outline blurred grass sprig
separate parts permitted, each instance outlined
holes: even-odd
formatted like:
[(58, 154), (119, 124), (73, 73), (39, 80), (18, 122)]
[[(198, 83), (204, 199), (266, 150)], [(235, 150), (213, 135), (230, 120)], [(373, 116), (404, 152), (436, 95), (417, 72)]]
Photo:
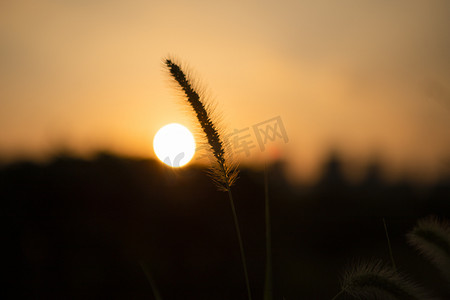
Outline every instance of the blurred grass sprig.
[(409, 243), (415, 247), (439, 269), (450, 285), (450, 223), (447, 221), (442, 221), (435, 217), (428, 217), (418, 221), (417, 225), (413, 229), (407, 236)]

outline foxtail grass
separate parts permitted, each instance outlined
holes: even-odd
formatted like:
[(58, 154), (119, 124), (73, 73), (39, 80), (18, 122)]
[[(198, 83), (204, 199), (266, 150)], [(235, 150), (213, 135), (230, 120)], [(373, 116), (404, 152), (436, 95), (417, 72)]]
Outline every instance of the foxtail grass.
[(226, 151), (227, 144), (223, 137), (224, 135), (221, 131), (218, 125), (218, 121), (212, 105), (200, 91), (201, 89), (197, 87), (193, 80), (187, 76), (178, 63), (175, 62), (171, 59), (166, 59), (165, 64), (175, 82), (181, 91), (187, 103), (194, 113), (202, 132), (202, 137), (206, 139), (206, 144), (214, 158), (212, 161), (211, 170), (209, 173), (220, 190), (224, 191), (228, 191), (235, 182), (238, 174), (238, 170)]
[(415, 247), (439, 269), (449, 284), (450, 282), (450, 223), (447, 221), (441, 221), (435, 217), (429, 217), (418, 221), (417, 225), (413, 229), (407, 236), (409, 243)]
[(171, 76), (177, 85), (181, 92), (185, 101), (194, 113), (200, 127), (203, 137), (206, 141), (206, 144), (212, 154), (213, 158), (209, 173), (219, 190), (227, 192), (229, 198), (239, 245), (248, 297), (251, 300), (251, 292), (243, 243), (237, 215), (231, 190), (231, 186), (235, 183), (238, 175), (238, 170), (230, 159), (227, 150), (227, 145), (224, 139), (224, 135), (217, 124), (212, 107), (202, 95), (199, 91), (200, 89), (195, 85), (193, 81), (182, 69), (179, 63), (174, 62), (172, 58), (167, 58), (164, 62)]
[(361, 262), (348, 269), (344, 275), (341, 284), (341, 291), (331, 300), (335, 300), (345, 294), (357, 299), (386, 299), (399, 300), (403, 299), (414, 300), (423, 300), (432, 299), (424, 290), (399, 273), (391, 267), (386, 265), (380, 261), (374, 261), (372, 262)]

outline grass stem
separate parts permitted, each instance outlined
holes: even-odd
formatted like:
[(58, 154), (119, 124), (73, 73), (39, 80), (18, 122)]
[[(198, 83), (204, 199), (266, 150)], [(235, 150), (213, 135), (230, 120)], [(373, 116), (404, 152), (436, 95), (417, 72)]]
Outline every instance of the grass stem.
[(153, 278), (148, 270), (148, 268), (146, 267), (144, 262), (140, 261), (139, 263), (146, 276), (147, 279), (151, 287), (155, 300), (162, 300), (162, 298), (156, 286), (156, 284)]
[(266, 245), (266, 273), (264, 291), (264, 300), (273, 300), (273, 284), (272, 279), (273, 281), (272, 268), (272, 260), (271, 237), (271, 223), (270, 214), (269, 197), (268, 174), (268, 168), (266, 163), (264, 171), (265, 203), (265, 223)]
[(336, 300), (339, 296), (345, 292), (346, 291), (342, 290), (334, 296), (331, 300)]
[(395, 262), (393, 255), (392, 248), (388, 232), (386, 223), (385, 218), (382, 218), (385, 232), (386, 237), (388, 245), (389, 251), (389, 253), (391, 261), (393, 268), (395, 271), (397, 270)]
[(251, 292), (250, 288), (249, 279), (247, 268), (247, 266), (244, 249), (240, 230), (239, 225), (238, 218), (237, 216), (233, 198), (231, 191), (232, 190), (228, 188), (228, 194), (232, 210), (234, 221), (236, 231), (238, 239), (240, 251), (243, 267), (246, 285), (248, 297), (249, 300), (251, 300)]

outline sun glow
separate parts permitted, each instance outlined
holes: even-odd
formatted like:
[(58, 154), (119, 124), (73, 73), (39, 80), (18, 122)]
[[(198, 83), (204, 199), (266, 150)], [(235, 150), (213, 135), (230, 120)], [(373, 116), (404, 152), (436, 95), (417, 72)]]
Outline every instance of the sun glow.
[(188, 163), (194, 155), (196, 146), (194, 138), (191, 132), (185, 127), (177, 123), (171, 123), (159, 129), (154, 138), (153, 143), (154, 151), (157, 157), (163, 162), (169, 166), (174, 167), (181, 167)]

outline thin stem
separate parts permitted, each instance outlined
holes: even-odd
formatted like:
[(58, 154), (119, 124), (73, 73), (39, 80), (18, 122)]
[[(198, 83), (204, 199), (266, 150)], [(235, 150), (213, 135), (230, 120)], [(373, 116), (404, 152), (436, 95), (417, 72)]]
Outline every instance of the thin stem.
[(265, 218), (266, 250), (266, 273), (264, 293), (264, 300), (271, 300), (273, 297), (272, 268), (272, 260), (271, 237), (271, 228), (270, 213), (269, 198), (268, 175), (268, 168), (265, 164), (264, 174), (265, 196)]
[(238, 239), (241, 257), (243, 266), (246, 285), (248, 295), (248, 299), (251, 300), (251, 293), (248, 274), (246, 261), (245, 256), (242, 239), (237, 216), (235, 207), (232, 195), (230, 188), (228, 188), (228, 194), (231, 205), (234, 221), (236, 231)]
[(144, 263), (145, 262), (140, 261), (139, 263), (144, 272), (151, 287), (155, 300), (162, 300), (162, 298), (156, 286), (156, 284), (147, 268)]
[(331, 300), (336, 300), (339, 296), (345, 292), (346, 291), (342, 290), (334, 296)]
[(392, 265), (395, 271), (396, 270), (397, 270), (395, 262), (393, 255), (391, 244), (388, 232), (386, 223), (384, 218), (382, 218), (385, 232), (386, 237), (388, 245), (390, 258), (391, 260)]

